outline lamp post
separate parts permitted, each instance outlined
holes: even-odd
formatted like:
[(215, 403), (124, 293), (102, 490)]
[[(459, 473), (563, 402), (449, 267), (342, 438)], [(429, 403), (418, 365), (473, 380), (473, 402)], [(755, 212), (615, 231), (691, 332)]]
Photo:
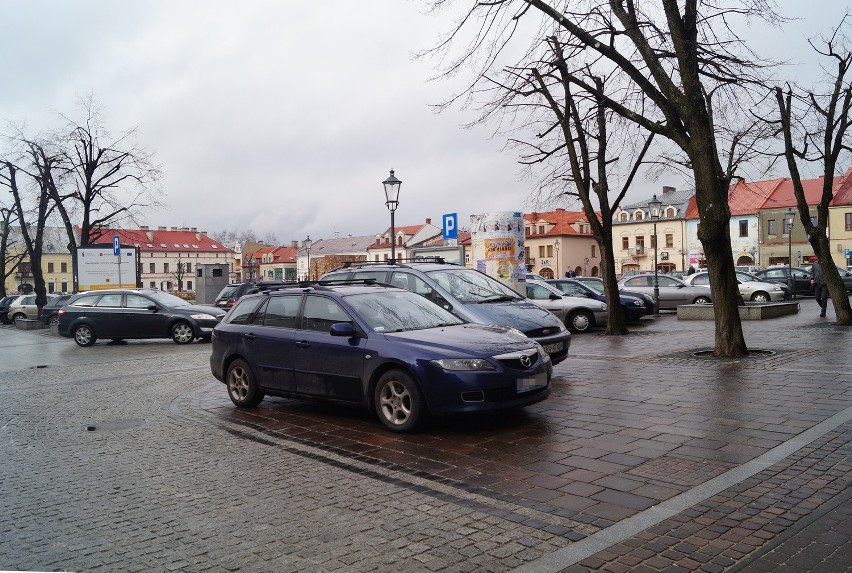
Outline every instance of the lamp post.
[(792, 233), (795, 214), (791, 206), (786, 213), (785, 220), (785, 224), (788, 236), (788, 285), (791, 294), (795, 297), (793, 286), (792, 267)]
[(389, 177), (382, 182), (386, 198), (386, 205), (390, 212), (391, 216), (391, 263), (395, 262), (395, 245), (396, 241), (395, 232), (394, 215), (395, 211), (398, 206), (398, 197), (402, 181), (398, 179), (394, 176), (394, 170), (391, 168)]
[(660, 216), (661, 202), (657, 197), (655, 193), (648, 205), (651, 219), (653, 220), (653, 228), (654, 264), (654, 289), (655, 311), (655, 316), (659, 316), (659, 288), (658, 275), (657, 254), (658, 250), (657, 241), (657, 222)]
[(305, 240), (304, 239), (303, 245), (307, 251), (307, 270), (306, 277), (309, 282), (310, 278), (310, 248), (312, 244), (309, 234)]
[(558, 238), (555, 241), (556, 265), (556, 276), (553, 278), (560, 278), (561, 276), (559, 272), (559, 261), (560, 263), (559, 256), (559, 252), (560, 242)]

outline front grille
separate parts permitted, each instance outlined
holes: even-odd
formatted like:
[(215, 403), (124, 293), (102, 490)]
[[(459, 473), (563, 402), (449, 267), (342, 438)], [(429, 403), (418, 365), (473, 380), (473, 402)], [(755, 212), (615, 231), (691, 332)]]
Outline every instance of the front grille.
[(530, 338), (535, 339), (552, 336), (559, 333), (559, 327), (549, 327), (547, 328), (540, 328), (527, 331), (524, 332), (525, 335)]
[(496, 356), (493, 357), (500, 362), (504, 367), (516, 370), (528, 370), (537, 366), (539, 361), (538, 351), (535, 349), (523, 350), (525, 351), (514, 352)]

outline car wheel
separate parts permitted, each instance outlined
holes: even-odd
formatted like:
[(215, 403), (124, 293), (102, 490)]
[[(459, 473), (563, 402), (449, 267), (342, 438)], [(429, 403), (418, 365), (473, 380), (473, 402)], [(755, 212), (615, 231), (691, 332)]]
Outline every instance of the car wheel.
[(7, 317), (9, 316), (4, 314), (1, 318), (0, 316), (0, 323), (5, 324), (10, 324), (13, 322)]
[(26, 319), (27, 317), (25, 314), (21, 313), (17, 313), (12, 316), (12, 322), (16, 322), (19, 319)]
[(74, 329), (74, 339), (77, 344), (82, 347), (88, 347), (93, 345), (97, 339), (94, 329), (90, 326), (86, 324), (81, 324)]
[(590, 330), (594, 324), (594, 318), (592, 314), (585, 310), (579, 310), (570, 314), (567, 323), (568, 327), (573, 331), (579, 333), (586, 332)]
[(415, 428), (419, 422), (424, 410), (424, 401), (418, 387), (409, 375), (399, 370), (393, 370), (384, 374), (379, 380), (375, 390), (375, 407), (378, 415), (383, 424), (394, 432), (408, 432)]
[(703, 296), (698, 296), (693, 302), (693, 304), (699, 304), (703, 305), (712, 304), (711, 300), (709, 297)]
[(232, 362), (228, 368), (226, 379), (226, 383), (230, 399), (237, 407), (244, 408), (253, 408), (260, 404), (264, 397), (264, 395), (260, 390), (247, 363), (241, 359), (237, 359)]
[(770, 301), (770, 298), (767, 293), (759, 291), (753, 294), (751, 298), (751, 302), (762, 303), (766, 303)]
[(49, 325), (51, 326), (58, 325), (59, 320), (59, 316), (58, 315), (54, 315), (50, 317), (49, 321)]
[(174, 325), (171, 330), (171, 339), (177, 344), (187, 344), (192, 342), (195, 338), (193, 329), (191, 325), (182, 321)]

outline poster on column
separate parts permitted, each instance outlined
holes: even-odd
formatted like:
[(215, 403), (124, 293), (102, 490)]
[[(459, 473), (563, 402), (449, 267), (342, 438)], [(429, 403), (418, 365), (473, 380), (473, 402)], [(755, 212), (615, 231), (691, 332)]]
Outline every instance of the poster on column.
[(499, 280), (514, 290), (525, 295), (526, 268), (524, 258), (524, 224), (521, 212), (494, 212), (471, 216), (471, 241), (472, 253), (477, 269)]

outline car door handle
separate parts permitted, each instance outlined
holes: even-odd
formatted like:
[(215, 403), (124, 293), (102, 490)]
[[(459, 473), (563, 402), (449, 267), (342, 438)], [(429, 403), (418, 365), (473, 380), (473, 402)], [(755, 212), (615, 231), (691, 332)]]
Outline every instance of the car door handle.
[(307, 341), (304, 340), (295, 342), (296, 347), (306, 348), (310, 346), (310, 343)]
[(243, 337), (249, 339), (249, 340), (253, 340), (255, 339), (255, 335), (252, 333), (246, 333), (248, 334), (244, 334)]

